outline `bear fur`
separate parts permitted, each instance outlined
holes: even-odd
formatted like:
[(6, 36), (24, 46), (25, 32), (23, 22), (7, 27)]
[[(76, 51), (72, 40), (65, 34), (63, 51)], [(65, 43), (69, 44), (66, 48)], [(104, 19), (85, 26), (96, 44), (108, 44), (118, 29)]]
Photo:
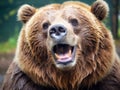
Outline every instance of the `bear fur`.
[(18, 20), (24, 23), (20, 33), (17, 46), (15, 57), (6, 74), (2, 87), (3, 90), (120, 90), (120, 61), (118, 56), (115, 50), (114, 41), (110, 32), (104, 25), (102, 22), (107, 15), (109, 10), (108, 6), (106, 2), (102, 0), (98, 0), (91, 6), (84, 3), (75, 1), (69, 1), (62, 4), (53, 4), (45, 6), (40, 8), (36, 8), (26, 4), (20, 7), (18, 11)]

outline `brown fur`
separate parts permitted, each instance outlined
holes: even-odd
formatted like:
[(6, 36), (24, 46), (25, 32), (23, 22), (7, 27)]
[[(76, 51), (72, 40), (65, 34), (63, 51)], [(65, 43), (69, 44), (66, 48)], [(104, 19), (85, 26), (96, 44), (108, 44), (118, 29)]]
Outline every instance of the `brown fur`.
[[(16, 68), (20, 68), (21, 73), (25, 73), (27, 75), (24, 77), (29, 77), (35, 85), (37, 85), (38, 89), (43, 90), (48, 90), (46, 89), (40, 89), (39, 85), (41, 85), (45, 87), (49, 86), (57, 89), (68, 90), (78, 90), (76, 89), (83, 90), (110, 90), (109, 85), (108, 86), (103, 84), (102, 80), (106, 83), (108, 83), (105, 77), (110, 76), (108, 80), (112, 78), (111, 74), (114, 73), (111, 71), (114, 71), (116, 76), (120, 75), (118, 68), (120, 64), (119, 60), (118, 62), (117, 54), (115, 53), (115, 49), (113, 40), (111, 34), (105, 27), (101, 22), (100, 20), (101, 20), (107, 15), (102, 15), (102, 18), (98, 18), (99, 14), (95, 15), (91, 12), (95, 7), (91, 7), (83, 3), (77, 2), (66, 2), (62, 4), (54, 4), (46, 6), (36, 10), (31, 7), (31, 5), (28, 10), (24, 5), (21, 10), (20, 8), (20, 14), (18, 11), (18, 18), (25, 23), (20, 33), (17, 49), (14, 61)], [(71, 68), (67, 70), (61, 70), (57, 68), (53, 60), (53, 57), (50, 50), (54, 42), (52, 40), (47, 32), (48, 31), (43, 31), (42, 26), (42, 24), (47, 21), (48, 21), (53, 25), (60, 22), (61, 23), (67, 27), (68, 33), (65, 39), (66, 42), (72, 45), (77, 44), (77, 49), (75, 57), (76, 59), (76, 65)], [(69, 22), (70, 18), (75, 18), (79, 21), (79, 26), (73, 27)], [(27, 11), (29, 14), (29, 10), (32, 12), (34, 12), (27, 16), (30, 16), (25, 19), (24, 18), (25, 14), (21, 14)], [(6, 90), (5, 88), (6, 84), (9, 86), (11, 82), (6, 82), (6, 80), (5, 79), (3, 86), (4, 90)], [(119, 90), (118, 86), (111, 89), (112, 90)], [(101, 9), (101, 11), (103, 10), (103, 12), (107, 13), (107, 9)], [(117, 77), (118, 81), (120, 81), (120, 77)], [(6, 76), (7, 78), (12, 76), (6, 75)], [(24, 78), (25, 80), (23, 81), (25, 81), (29, 80)], [(12, 72), (9, 68), (8, 73), (10, 70), (12, 74)], [(106, 86), (109, 89), (105, 89)], [(13, 87), (18, 87), (14, 85)], [(32, 87), (30, 86), (28, 85), (28, 87)], [(99, 86), (103, 85), (103, 87)], [(24, 87), (21, 88), (25, 89)], [(12, 87), (11, 90), (13, 89)]]

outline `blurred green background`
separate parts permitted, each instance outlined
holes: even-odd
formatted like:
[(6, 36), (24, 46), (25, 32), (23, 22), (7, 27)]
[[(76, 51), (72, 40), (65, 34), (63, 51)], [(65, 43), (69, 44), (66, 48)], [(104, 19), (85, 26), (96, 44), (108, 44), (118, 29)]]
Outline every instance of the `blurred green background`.
[[(22, 25), (21, 23), (17, 21), (17, 11), (20, 6), (24, 4), (29, 4), (36, 7), (44, 6), (44, 5), (52, 3), (61, 3), (65, 1), (68, 1), (66, 0), (1, 0), (0, 3), (0, 53), (4, 53), (12, 51), (14, 51), (15, 47), (16, 47), (16, 43), (19, 32)], [(113, 34), (115, 39), (119, 39), (120, 37), (120, 20), (119, 9), (120, 7), (119, 2), (120, 4), (119, 0), (107, 0), (105, 1), (109, 4), (110, 8), (110, 12), (108, 18), (105, 20), (104, 21), (108, 28), (111, 30)], [(90, 5), (96, 0), (79, 0), (86, 3)]]

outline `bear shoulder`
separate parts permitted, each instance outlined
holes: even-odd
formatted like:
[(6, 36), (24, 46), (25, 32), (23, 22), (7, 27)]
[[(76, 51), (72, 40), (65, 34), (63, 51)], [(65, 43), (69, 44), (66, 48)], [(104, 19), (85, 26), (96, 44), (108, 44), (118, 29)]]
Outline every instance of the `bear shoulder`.
[(36, 84), (22, 71), (21, 70), (15, 62), (12, 62), (9, 68), (6, 73), (4, 81), (2, 86), (2, 90), (56, 90), (56, 89), (49, 86), (46, 87), (41, 85)]

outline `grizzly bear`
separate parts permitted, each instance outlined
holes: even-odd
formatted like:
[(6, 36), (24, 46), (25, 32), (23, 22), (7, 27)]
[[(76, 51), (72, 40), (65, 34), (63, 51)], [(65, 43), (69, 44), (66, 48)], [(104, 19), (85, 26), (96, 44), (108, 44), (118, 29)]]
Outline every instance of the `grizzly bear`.
[(17, 46), (15, 57), (6, 74), (2, 87), (3, 90), (120, 90), (120, 61), (117, 54), (115, 50), (114, 41), (110, 32), (105, 26), (102, 22), (107, 15), (109, 10), (108, 6), (106, 2), (102, 0), (98, 0), (90, 6), (84, 3), (76, 1), (68, 1), (61, 4), (53, 4), (42, 7), (37, 9), (32, 6), (28, 5), (22, 5), (18, 11), (18, 19), (23, 22), (23, 26), (20, 33)]

